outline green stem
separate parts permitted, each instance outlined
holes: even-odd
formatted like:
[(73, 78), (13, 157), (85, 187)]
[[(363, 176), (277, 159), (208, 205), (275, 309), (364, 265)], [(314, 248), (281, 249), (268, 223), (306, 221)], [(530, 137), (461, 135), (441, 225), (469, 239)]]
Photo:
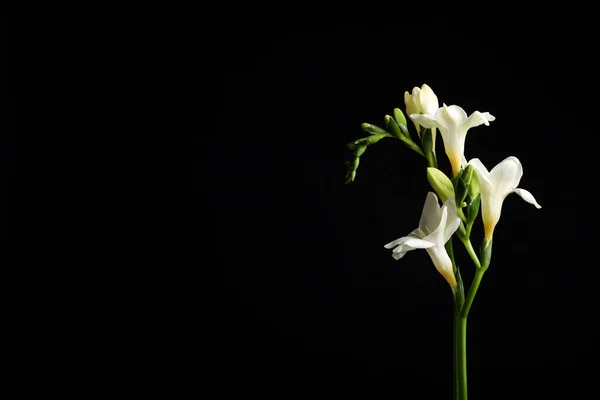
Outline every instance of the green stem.
[(478, 257), (476, 252), (473, 247), (470, 240), (469, 236), (468, 236), (463, 240), (461, 240), (465, 247), (471, 258), (478, 270), (481, 268), (481, 264)]
[(467, 318), (474, 299), (483, 276), (487, 268), (477, 268), (472, 284), (459, 314), (455, 316), (454, 326), (455, 330), (455, 354), (456, 358), (455, 367), (457, 371), (456, 379), (458, 388), (457, 400), (467, 400), (467, 346)]
[(438, 166), (435, 154), (432, 152), (430, 152), (426, 154), (426, 157), (428, 161), (428, 165), (431, 167), (438, 168)]
[(458, 344), (457, 340), (458, 338), (457, 329), (459, 317), (458, 313), (455, 310), (453, 313), (453, 400), (459, 400), (459, 387), (458, 376), (459, 378), (458, 371), (459, 371)]
[[(460, 308), (457, 303), (460, 301), (455, 295), (455, 307), (453, 315), (453, 398), (456, 400), (462, 400), (460, 388), (461, 388), (462, 371), (461, 356), (461, 332), (459, 328), (461, 323)], [(464, 302), (464, 295), (463, 300)]]
[(464, 288), (460, 272), (454, 258), (452, 236), (445, 246), (452, 263), (453, 269), (457, 284), (453, 294), (454, 305), (453, 314), (453, 400), (459, 400), (459, 382), (458, 345), (458, 337), (456, 332), (457, 321), (459, 317), (460, 311), (465, 300), (464, 292)]
[(461, 310), (460, 316), (466, 319), (468, 315), (469, 311), (474, 299), (483, 276), (487, 268), (481, 268), (477, 269), (472, 283), (466, 299), (464, 304)]
[(457, 385), (458, 387), (457, 400), (467, 400), (467, 359), (466, 344), (467, 322), (467, 318), (457, 314), (455, 317), (456, 354), (457, 358), (456, 364), (457, 372)]

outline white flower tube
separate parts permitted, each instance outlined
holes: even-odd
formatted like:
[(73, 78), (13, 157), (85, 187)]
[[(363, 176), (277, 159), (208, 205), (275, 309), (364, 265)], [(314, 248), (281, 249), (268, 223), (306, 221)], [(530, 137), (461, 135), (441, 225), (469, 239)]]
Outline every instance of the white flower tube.
[(385, 248), (393, 250), (392, 256), (397, 260), (401, 258), (409, 251), (419, 248), (426, 249), (436, 268), (451, 286), (454, 291), (456, 286), (456, 279), (454, 274), (451, 260), (445, 248), (445, 244), (459, 227), (460, 221), (457, 212), (454, 198), (450, 198), (440, 207), (438, 203), (438, 198), (434, 192), (428, 192), (424, 206), (418, 228), (406, 236), (393, 241), (385, 245)]
[(461, 107), (454, 105), (449, 106), (444, 105), (432, 114), (411, 114), (410, 118), (427, 128), (439, 127), (443, 140), (446, 153), (452, 166), (453, 175), (456, 176), (460, 170), (461, 164), (462, 158), (463, 160), (466, 135), (469, 129), (483, 124), (488, 125), (490, 121), (494, 121), (496, 118), (487, 112), (483, 113), (475, 110), (469, 117)]
[(534, 205), (539, 209), (541, 207), (530, 192), (524, 189), (517, 188), (523, 174), (523, 170), (521, 162), (515, 157), (511, 156), (502, 161), (489, 172), (480, 160), (476, 158), (468, 162), (477, 172), (480, 184), (482, 213), (482, 217), (484, 225), (485, 237), (488, 241), (492, 239), (494, 229), (500, 218), (503, 202), (506, 196), (511, 193), (515, 193), (520, 196), (527, 202)]

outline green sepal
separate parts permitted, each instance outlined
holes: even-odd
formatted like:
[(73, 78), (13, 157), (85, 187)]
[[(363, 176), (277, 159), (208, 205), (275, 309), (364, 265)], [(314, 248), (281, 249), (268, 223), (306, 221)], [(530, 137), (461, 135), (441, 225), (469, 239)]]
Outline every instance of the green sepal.
[(457, 285), (454, 293), (455, 301), (456, 312), (459, 314), (461, 312), (465, 299), (464, 288), (464, 284), (460, 273), (460, 269), (456, 265), (455, 272), (455, 278), (457, 282)]
[(456, 232), (457, 235), (460, 240), (463, 241), (468, 240), (468, 238), (463, 221), (460, 221), (459, 226)]
[(461, 208), (463, 203), (466, 198), (468, 190), (466, 183), (463, 178), (465, 174), (466, 169), (461, 169), (457, 175), (453, 179), (453, 184), (454, 184), (456, 204), (458, 208)]
[(437, 169), (437, 162), (433, 146), (433, 134), (432, 129), (426, 128), (421, 127), (420, 136), (424, 154), (428, 160), (429, 166), (436, 167)]
[[(345, 178), (345, 183), (347, 184), (354, 181), (354, 180), (356, 176), (356, 171), (358, 167), (360, 162), (360, 158), (358, 156), (354, 158), (353, 157), (352, 161), (347, 161), (345, 164), (348, 166)], [(366, 145), (365, 148), (366, 150)], [(364, 154), (364, 149), (363, 152)]]
[(467, 207), (467, 223), (468, 229), (470, 232), (470, 228), (475, 220), (479, 212), (481, 198), (480, 200), (480, 194), (478, 193), (472, 198), (470, 198), (470, 201)]
[(491, 261), (492, 249), (492, 243), (493, 239), (491, 240), (484, 238), (481, 245), (480, 252), (480, 258), (481, 268), (486, 270), (489, 266)]

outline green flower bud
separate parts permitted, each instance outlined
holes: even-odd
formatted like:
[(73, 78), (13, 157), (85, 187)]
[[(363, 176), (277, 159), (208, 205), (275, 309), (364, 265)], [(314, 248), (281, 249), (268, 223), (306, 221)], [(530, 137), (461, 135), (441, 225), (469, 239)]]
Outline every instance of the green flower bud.
[(430, 184), (442, 202), (443, 204), (449, 198), (454, 196), (454, 188), (450, 179), (440, 170), (432, 167), (427, 167), (427, 178)]
[(407, 121), (405, 117), (403, 112), (398, 108), (395, 108), (394, 111), (394, 117), (398, 125), (407, 125)]
[(354, 152), (355, 156), (358, 157), (359, 157), (366, 151), (367, 145), (360, 145), (362, 146), (358, 146)]
[(469, 197), (473, 199), (474, 198), (479, 195), (480, 191), (480, 184), (479, 179), (477, 173), (474, 168), (472, 170), (473, 172), (470, 180), (468, 186), (468, 193)]
[(348, 147), (353, 150), (360, 146), (364, 146), (369, 145), (376, 143), (380, 140), (385, 137), (389, 137), (390, 135), (386, 132), (382, 133), (384, 134), (373, 134), (370, 136), (358, 139), (351, 142), (347, 144)]
[(395, 120), (390, 116), (386, 114), (385, 119), (386, 127), (392, 135), (400, 139), (403, 137), (399, 126)]
[(410, 137), (409, 131), (408, 131), (406, 118), (404, 114), (399, 108), (395, 108), (394, 111), (394, 118), (398, 125), (401, 131), (405, 136)]
[[(358, 167), (360, 162), (360, 158), (357, 156), (352, 159), (352, 160), (345, 163), (347, 167), (346, 177), (345, 182), (347, 184), (354, 181), (354, 180), (356, 176), (356, 171)], [(362, 146), (358, 148), (361, 150)], [(364, 149), (366, 149), (366, 146), (364, 146)]]
[(387, 132), (383, 129), (377, 126), (367, 123), (361, 123), (361, 128), (366, 132), (370, 134), (387, 134)]
[(464, 168), (463, 173), (461, 179), (463, 179), (465, 181), (465, 185), (468, 186), (472, 178), (474, 172), (474, 168), (469, 164)]

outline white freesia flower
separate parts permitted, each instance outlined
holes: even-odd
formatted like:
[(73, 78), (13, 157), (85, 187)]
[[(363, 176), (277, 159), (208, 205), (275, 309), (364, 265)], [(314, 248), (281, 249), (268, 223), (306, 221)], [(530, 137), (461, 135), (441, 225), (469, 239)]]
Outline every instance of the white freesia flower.
[[(422, 88), (414, 87), (411, 94), (407, 91), (405, 92), (404, 97), (407, 115), (416, 114), (434, 114), (439, 107), (438, 99), (434, 92), (427, 84), (423, 84)], [(436, 129), (432, 128), (432, 149), (435, 154)], [(417, 121), (412, 120), (419, 136), (420, 136), (420, 125)]]
[(511, 156), (502, 161), (489, 172), (480, 160), (476, 158), (469, 161), (469, 163), (477, 172), (480, 184), (482, 213), (486, 240), (492, 239), (494, 229), (500, 218), (502, 205), (506, 196), (511, 193), (515, 193), (522, 197), (525, 201), (536, 206), (539, 210), (541, 207), (530, 192), (524, 189), (517, 188), (523, 173), (522, 165), (518, 158)]
[(469, 117), (461, 107), (454, 105), (449, 106), (444, 105), (432, 114), (420, 114), (416, 113), (410, 115), (411, 119), (419, 123), (426, 128), (438, 127), (442, 136), (446, 153), (452, 166), (453, 175), (455, 175), (460, 171), (461, 161), (463, 157), (466, 135), (469, 129), (483, 124), (488, 125), (490, 121), (494, 121), (496, 118), (487, 112), (482, 113), (478, 111), (473, 112)]
[(385, 245), (385, 248), (393, 250), (392, 256), (397, 260), (403, 257), (408, 251), (420, 248), (427, 250), (436, 268), (448, 282), (451, 286), (453, 290), (456, 286), (456, 279), (453, 272), (452, 262), (445, 248), (445, 244), (459, 227), (460, 221), (457, 212), (454, 198), (450, 198), (440, 207), (438, 203), (438, 197), (434, 192), (428, 192), (419, 223), (419, 228), (410, 233), (408, 236), (400, 238)]

